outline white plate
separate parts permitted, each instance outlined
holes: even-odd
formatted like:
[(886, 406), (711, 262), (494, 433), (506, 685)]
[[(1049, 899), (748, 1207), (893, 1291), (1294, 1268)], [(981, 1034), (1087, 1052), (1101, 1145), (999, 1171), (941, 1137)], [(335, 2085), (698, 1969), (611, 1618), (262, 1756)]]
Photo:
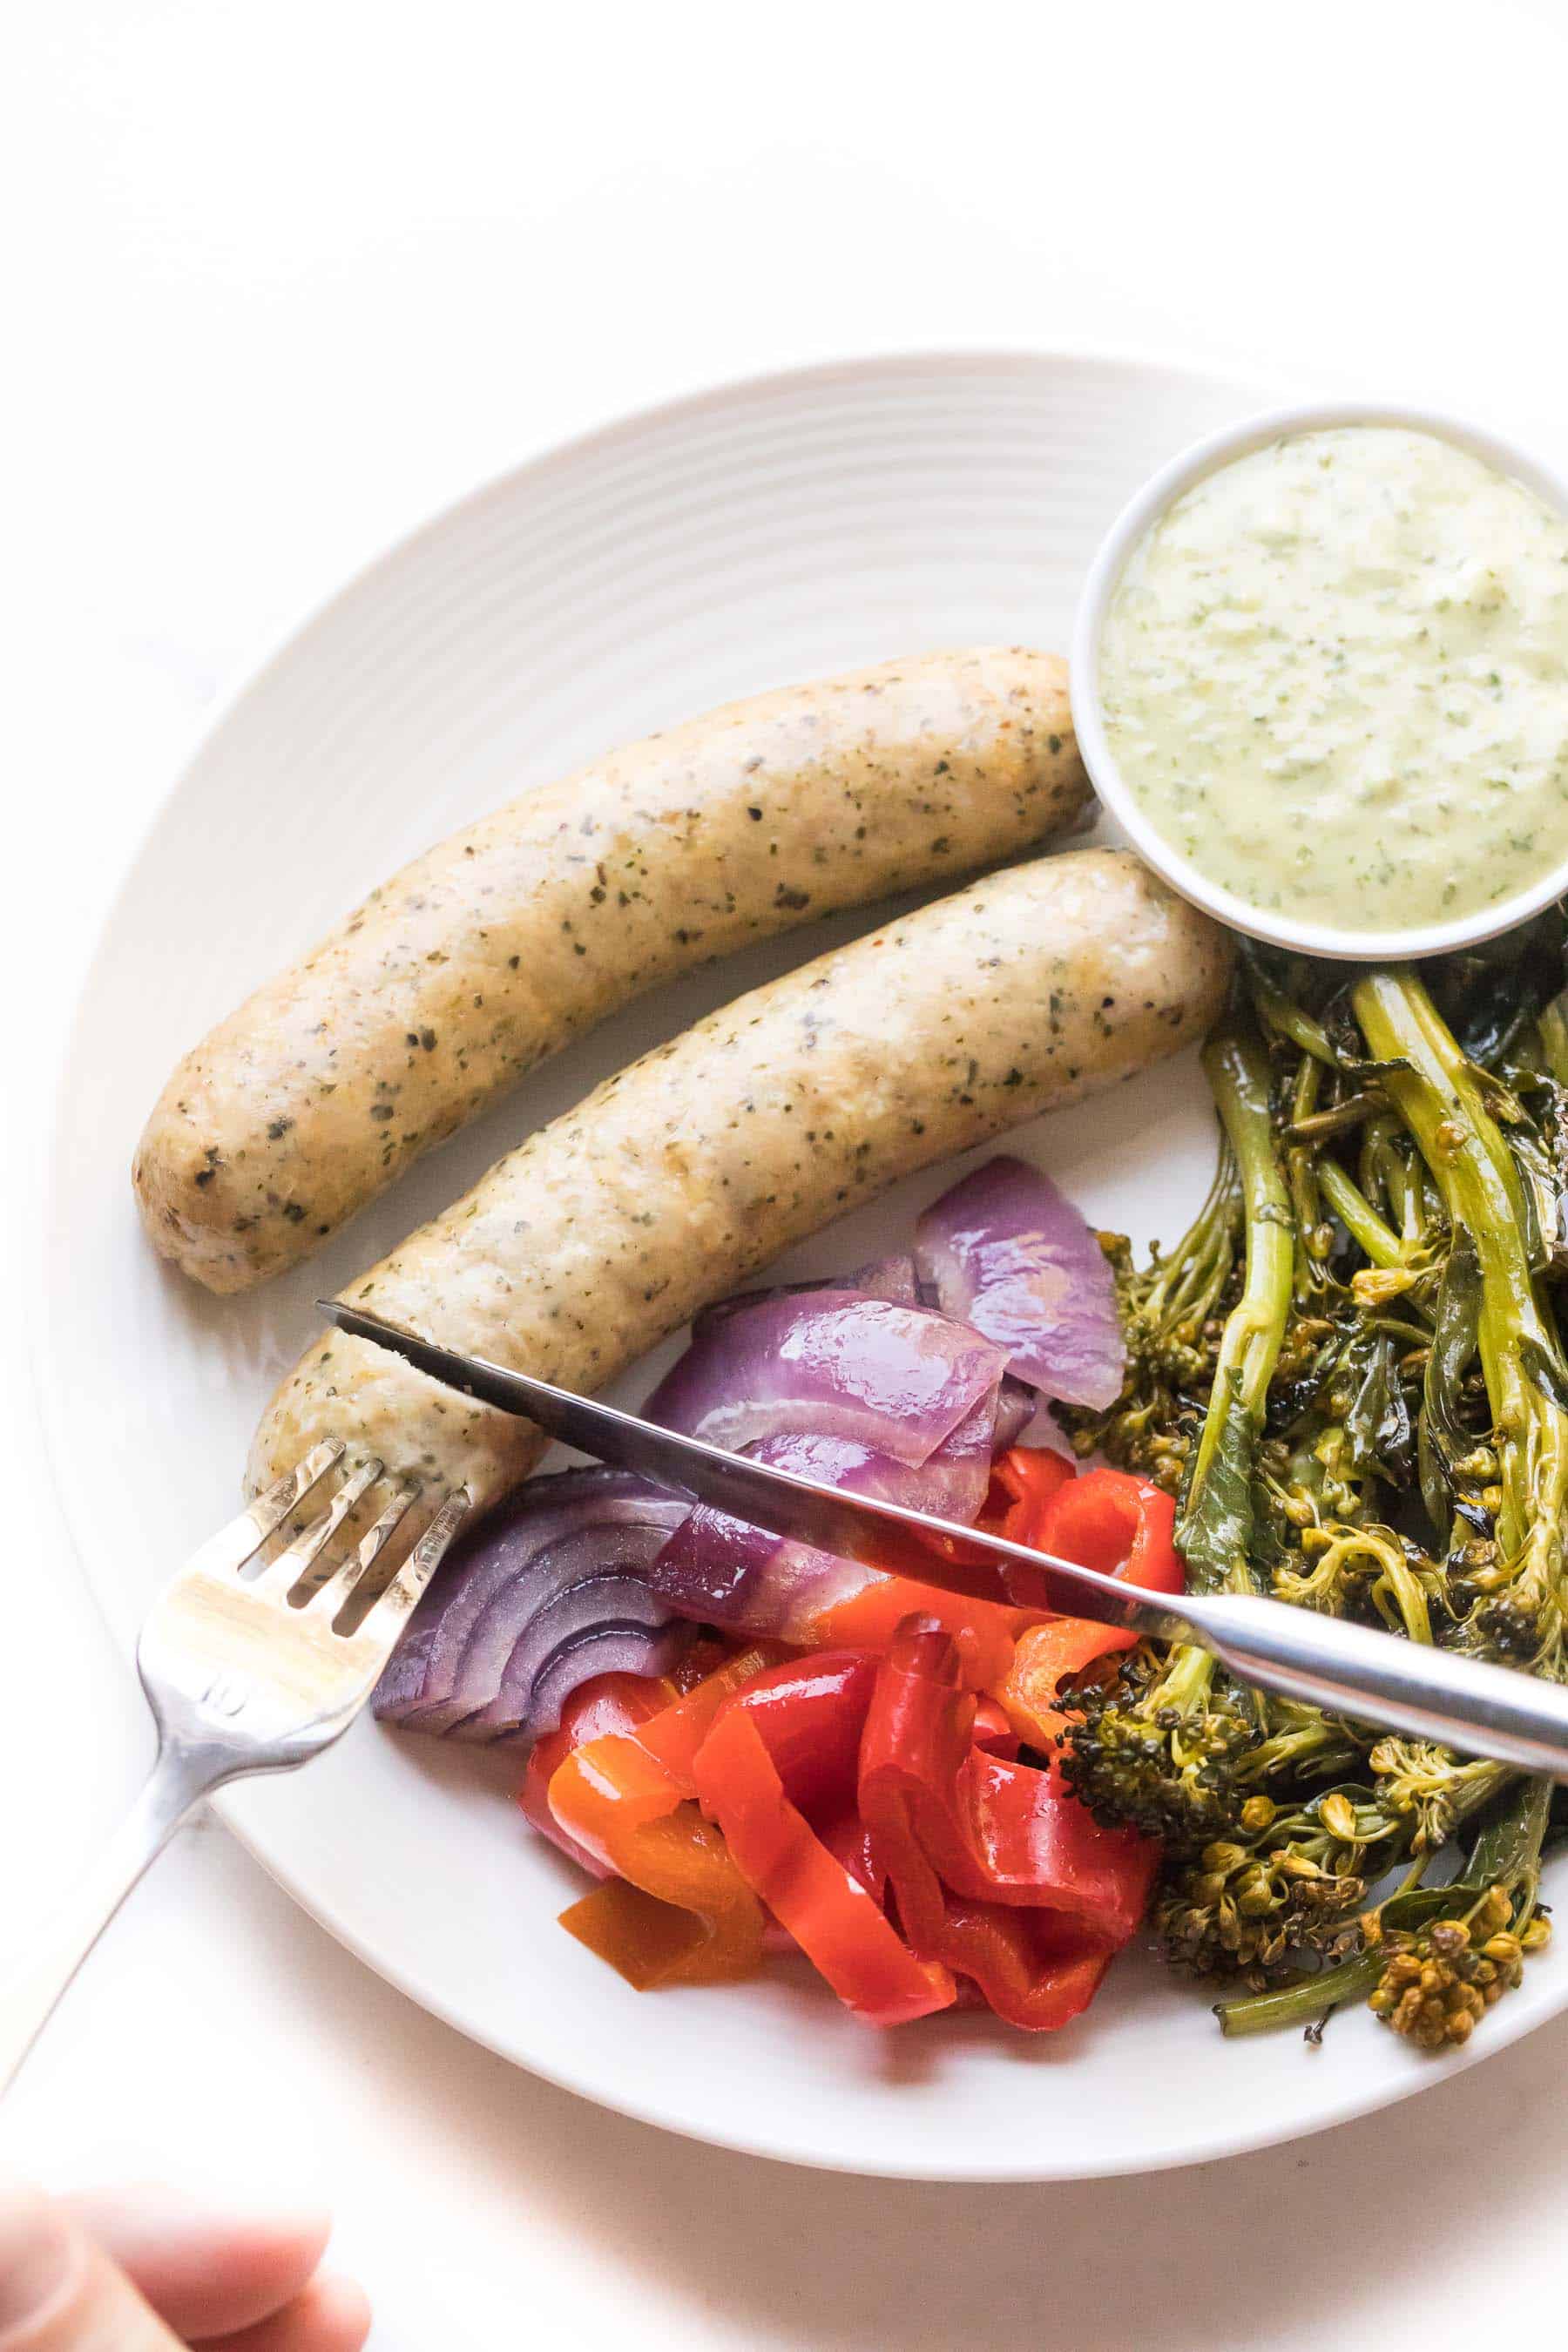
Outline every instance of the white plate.
[[(864, 925), (851, 918), (742, 958), (629, 1012), (535, 1077), (520, 1099), (439, 1152), (310, 1265), (250, 1298), (217, 1302), (156, 1265), (139, 1234), (126, 1172), (142, 1120), (173, 1060), (208, 1024), (395, 866), (461, 821), (604, 748), (749, 690), (922, 647), (997, 639), (1065, 646), (1079, 573), (1100, 534), (1141, 478), (1172, 450), (1260, 404), (1260, 389), (1147, 365), (1091, 360), (979, 356), (868, 362), (750, 383), (635, 419), (520, 469), (397, 548), (307, 625), (229, 709), (159, 816), (122, 889), (88, 985), (63, 1079), (38, 1320), (47, 1429), (65, 1506), (95, 1592), (128, 1641), (157, 1576), (232, 1507), (244, 1448), (268, 1386), (311, 1333), (314, 1293), (338, 1285), (608, 1071), (731, 994)], [(310, 1772), (231, 1793), (224, 1809), (249, 1846), (318, 1919), (418, 2001), (508, 2057), (609, 2105), (703, 2138), (795, 2160), (876, 2173), (959, 2179), (1069, 2178), (1191, 2162), (1319, 2128), (1405, 2095), (1523, 2032), (1568, 2000), (1568, 1969), (1549, 1953), (1460, 2059), (1421, 2060), (1362, 2012), (1337, 2020), (1319, 2053), (1292, 2037), (1223, 2044), (1203, 1996), (1139, 1955), (1122, 1959), (1089, 2015), (1061, 2036), (1030, 2040), (969, 2014), (879, 2036), (853, 2023), (801, 1965), (744, 1988), (636, 1996), (553, 1925), (574, 1874), (526, 1831), (509, 1799), (518, 1766), (384, 1733), (368, 1722)], [(1213, 1144), (1205, 1094), (1190, 1060), (1026, 1131), (1024, 1140), (1101, 1223), (1173, 1237), (1206, 1181)], [(931, 1173), (795, 1255), (790, 1274), (856, 1263), (890, 1244), (952, 1170)]]

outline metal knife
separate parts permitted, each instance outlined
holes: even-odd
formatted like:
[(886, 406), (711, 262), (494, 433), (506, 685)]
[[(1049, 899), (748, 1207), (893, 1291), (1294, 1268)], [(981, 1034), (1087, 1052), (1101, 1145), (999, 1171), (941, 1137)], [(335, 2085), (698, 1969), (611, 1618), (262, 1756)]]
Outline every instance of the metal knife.
[(845, 1493), (674, 1432), (521, 1373), (453, 1350), (338, 1300), (317, 1304), (341, 1330), (384, 1348), (442, 1385), (533, 1423), (539, 1430), (595, 1458), (786, 1539), (965, 1594), (1092, 1620), (1167, 1641), (1194, 1641), (1212, 1652), (1243, 1682), (1342, 1715), (1568, 1782), (1568, 1687), (1257, 1595), (1154, 1595), (1109, 1575), (891, 1502)]

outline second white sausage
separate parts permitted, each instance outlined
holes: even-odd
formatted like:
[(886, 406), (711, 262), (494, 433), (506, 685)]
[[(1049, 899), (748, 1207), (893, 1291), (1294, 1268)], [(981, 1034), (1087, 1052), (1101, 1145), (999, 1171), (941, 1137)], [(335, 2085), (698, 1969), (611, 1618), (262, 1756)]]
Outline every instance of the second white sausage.
[[(738, 1000), (620, 1073), (495, 1165), (475, 1188), (341, 1295), (449, 1345), (588, 1392), (605, 1383), (707, 1303), (738, 1287), (778, 1254), (915, 1171), (1147, 1067), (1203, 1034), (1220, 1004), (1231, 958), (1226, 935), (1124, 851), (1086, 850), (1032, 862), (918, 911)], [(450, 1392), (372, 1344), (332, 1332), (313, 1344), (271, 1400), (252, 1449), (251, 1484), (266, 1483), (326, 1434), (381, 1458), (391, 1476), (449, 1488), (463, 1481), (486, 1508), (530, 1470), (543, 1444), (531, 1426)]]

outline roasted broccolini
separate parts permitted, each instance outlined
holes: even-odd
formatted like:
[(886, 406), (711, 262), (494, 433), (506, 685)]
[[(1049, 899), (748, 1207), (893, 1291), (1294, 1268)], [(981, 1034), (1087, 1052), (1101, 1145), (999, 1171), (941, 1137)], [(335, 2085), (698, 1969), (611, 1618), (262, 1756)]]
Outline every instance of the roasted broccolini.
[[(1372, 970), (1342, 990), (1339, 971), (1259, 960), (1205, 1054), (1223, 1133), (1215, 1186), (1188, 1234), (1142, 1272), (1112, 1243), (1130, 1355), (1123, 1393), (1106, 1415), (1073, 1417), (1072, 1438), (1179, 1494), (1178, 1541), (1194, 1590), (1246, 1589), (1568, 1677), (1568, 1367), (1557, 1330), (1552, 1286), (1568, 1263), (1568, 1012), (1559, 938), (1538, 928), (1505, 969), (1475, 958), (1426, 979), (1408, 970)], [(1171, 1959), (1205, 1977), (1240, 1976), (1254, 1995), (1222, 2011), (1227, 2032), (1313, 2017), (1353, 1997), (1421, 2043), (1462, 2039), (1546, 1934), (1536, 1889), (1551, 1793), (1506, 1769), (1393, 1738), (1241, 1689), (1200, 1649), (1138, 1647), (1114, 1673), (1077, 1690), (1063, 1771), (1099, 1816), (1161, 1837), (1165, 1855), (1154, 1924)], [(1468, 1840), (1461, 1877), (1444, 1888), (1425, 1884)]]

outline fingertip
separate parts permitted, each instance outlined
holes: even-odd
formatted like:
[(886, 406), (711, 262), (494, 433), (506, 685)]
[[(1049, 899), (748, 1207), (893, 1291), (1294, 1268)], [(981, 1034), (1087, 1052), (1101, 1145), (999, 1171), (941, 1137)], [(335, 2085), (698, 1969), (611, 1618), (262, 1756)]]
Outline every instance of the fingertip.
[(257, 2265), (271, 2263), (280, 2268), (300, 2268), (307, 2278), (314, 2273), (324, 2254), (332, 2232), (332, 2217), (325, 2207), (301, 2207), (291, 2210), (242, 2211), (225, 2220), (220, 2208), (213, 2208), (213, 2225), (225, 2228), (235, 2244), (242, 2244)]
[(306, 2299), (315, 2333), (309, 2340), (311, 2352), (361, 2352), (370, 2335), (373, 2316), (369, 2299), (357, 2282), (342, 2275), (328, 2273), (315, 2280)]
[(200, 2352), (362, 2352), (369, 2336), (373, 2317), (366, 2296), (354, 2282), (330, 2274), (314, 2280), (302, 2294), (282, 2310), (251, 2328), (203, 2345)]
[(96, 2192), (71, 2201), (93, 2238), (130, 2276), (149, 2303), (178, 2334), (213, 2337), (243, 2331), (292, 2304), (307, 2289), (331, 2235), (331, 2217), (319, 2207), (268, 2212), (231, 2209), (216, 2200), (154, 2182)]
[(302, 2208), (296, 2210), (235, 2212), (215, 2206), (205, 2217), (206, 2246), (234, 2286), (258, 2305), (258, 2315), (281, 2307), (302, 2292), (316, 2273), (331, 2236), (331, 2216), (322, 2208)]
[(0, 2332), (28, 2329), (65, 2294), (70, 2279), (80, 2271), (83, 2249), (62, 2210), (32, 2183), (8, 2173), (0, 2179)]

